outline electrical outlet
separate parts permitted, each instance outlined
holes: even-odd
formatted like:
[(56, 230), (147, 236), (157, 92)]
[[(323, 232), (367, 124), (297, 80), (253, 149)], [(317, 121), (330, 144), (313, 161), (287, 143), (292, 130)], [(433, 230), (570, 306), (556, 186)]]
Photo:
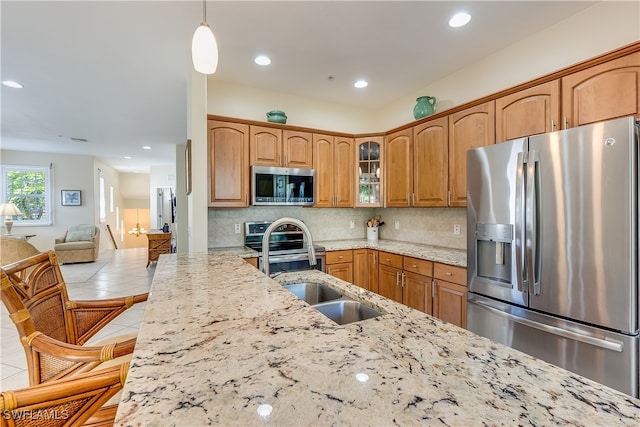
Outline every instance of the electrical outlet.
[(355, 227), (355, 220), (350, 220), (349, 225), (350, 229), (354, 229)]
[(235, 234), (240, 234), (241, 232), (241, 224), (235, 224), (234, 227)]
[(456, 235), (460, 235), (460, 224), (454, 224), (453, 234), (454, 233)]
[(396, 230), (400, 229), (400, 222), (397, 220), (394, 221), (394, 226)]

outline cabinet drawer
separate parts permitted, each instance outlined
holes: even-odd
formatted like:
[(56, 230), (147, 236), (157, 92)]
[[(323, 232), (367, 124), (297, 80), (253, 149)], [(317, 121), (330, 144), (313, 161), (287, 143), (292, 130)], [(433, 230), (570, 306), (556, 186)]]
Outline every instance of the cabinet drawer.
[(403, 259), (403, 270), (408, 271), (418, 274), (431, 277), (433, 274), (433, 262), (416, 258), (404, 256)]
[(391, 266), (399, 269), (403, 269), (403, 256), (391, 253), (380, 251), (379, 254), (379, 264), (384, 265)]
[(329, 264), (352, 262), (353, 258), (352, 250), (341, 250), (337, 251), (330, 251), (326, 253), (326, 263)]
[(445, 264), (435, 263), (434, 266), (434, 278), (443, 280), (461, 285), (466, 287), (467, 281), (467, 277), (466, 268), (458, 267)]

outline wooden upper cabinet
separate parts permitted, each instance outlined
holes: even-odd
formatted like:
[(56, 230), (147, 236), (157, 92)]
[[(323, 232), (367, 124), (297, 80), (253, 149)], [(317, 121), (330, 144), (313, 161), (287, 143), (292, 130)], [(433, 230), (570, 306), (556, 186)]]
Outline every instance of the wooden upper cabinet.
[(274, 128), (250, 125), (250, 165), (273, 166), (277, 167), (282, 165), (282, 130)]
[(640, 51), (575, 73), (562, 78), (562, 98), (563, 128), (574, 127), (605, 120), (633, 115), (640, 120)]
[(496, 100), (496, 143), (532, 135), (550, 132), (560, 129), (560, 81), (556, 80), (523, 90)]
[(379, 136), (372, 137), (361, 137), (355, 139), (355, 174), (354, 178), (355, 184), (355, 194), (354, 198), (356, 207), (381, 207), (383, 202), (382, 195), (382, 190), (384, 181), (383, 158), (383, 137)]
[(354, 171), (353, 167), (354, 163), (354, 138), (349, 138), (336, 136), (334, 139), (334, 183), (335, 207), (353, 207), (355, 199)]
[(385, 207), (410, 207), (411, 203), (410, 196), (413, 192), (413, 130), (410, 128), (388, 135), (385, 139), (385, 149), (384, 147), (385, 159), (384, 165), (385, 173)]
[(354, 207), (354, 172), (353, 168), (354, 160), (354, 139), (318, 134), (313, 134), (313, 167), (316, 172), (316, 198), (314, 207)]
[(449, 116), (449, 181), (450, 201), (449, 206), (456, 206), (461, 207), (466, 206), (466, 154), (467, 150), (495, 143), (495, 100), (460, 111)]
[(208, 206), (213, 207), (246, 207), (249, 203), (249, 125), (208, 120), (208, 160), (209, 194)]
[(283, 130), (283, 143), (284, 157), (282, 166), (294, 168), (312, 168), (313, 164), (313, 148), (312, 133), (287, 130)]
[(316, 190), (314, 207), (333, 207), (333, 180), (334, 176), (333, 153), (333, 137), (327, 135), (313, 134), (313, 144), (314, 160), (313, 167), (315, 170)]
[(413, 205), (419, 207), (440, 207), (447, 206), (448, 176), (448, 117), (438, 119), (424, 123), (413, 128), (414, 161), (413, 196)]

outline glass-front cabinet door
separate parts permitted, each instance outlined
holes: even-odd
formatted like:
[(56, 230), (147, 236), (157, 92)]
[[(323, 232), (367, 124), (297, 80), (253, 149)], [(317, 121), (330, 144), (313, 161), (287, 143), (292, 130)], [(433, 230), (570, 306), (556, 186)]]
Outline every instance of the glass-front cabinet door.
[(379, 207), (383, 206), (382, 188), (383, 176), (383, 136), (377, 136), (375, 137), (366, 137), (356, 138), (356, 157), (357, 161), (356, 170), (356, 181), (357, 185), (356, 198), (356, 206), (361, 207)]

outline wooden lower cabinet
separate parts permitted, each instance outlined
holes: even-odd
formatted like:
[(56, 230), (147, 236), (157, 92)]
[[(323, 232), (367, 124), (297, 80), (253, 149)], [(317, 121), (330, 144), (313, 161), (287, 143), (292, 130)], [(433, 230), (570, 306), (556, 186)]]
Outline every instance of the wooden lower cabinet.
[(380, 264), (379, 267), (379, 280), (378, 285), (379, 287), (378, 294), (395, 301), (401, 303), (403, 302), (403, 290), (400, 281), (402, 270), (388, 265)]
[(353, 252), (353, 273), (354, 277), (353, 284), (370, 291), (377, 293), (379, 293), (378, 282), (378, 251), (373, 249), (355, 249)]
[(432, 278), (430, 277), (408, 272), (403, 272), (404, 276), (403, 297), (403, 303), (408, 306), (428, 314), (432, 314), (431, 291), (431, 284)]
[(368, 283), (368, 290), (379, 294), (379, 278), (378, 261), (379, 255), (378, 250), (367, 249), (367, 261)]
[(445, 321), (461, 327), (466, 328), (466, 306), (467, 302), (466, 269), (461, 267), (457, 267), (438, 263), (434, 263), (433, 300), (433, 315)]
[(405, 305), (466, 329), (466, 269), (393, 253), (371, 249), (355, 249), (326, 252), (326, 273)]
[(353, 250), (340, 250), (338, 251), (331, 251), (326, 253), (326, 273), (352, 284), (354, 280), (353, 269)]
[(353, 284), (354, 284), (366, 290), (370, 290), (369, 282), (368, 267), (367, 249), (353, 249)]

